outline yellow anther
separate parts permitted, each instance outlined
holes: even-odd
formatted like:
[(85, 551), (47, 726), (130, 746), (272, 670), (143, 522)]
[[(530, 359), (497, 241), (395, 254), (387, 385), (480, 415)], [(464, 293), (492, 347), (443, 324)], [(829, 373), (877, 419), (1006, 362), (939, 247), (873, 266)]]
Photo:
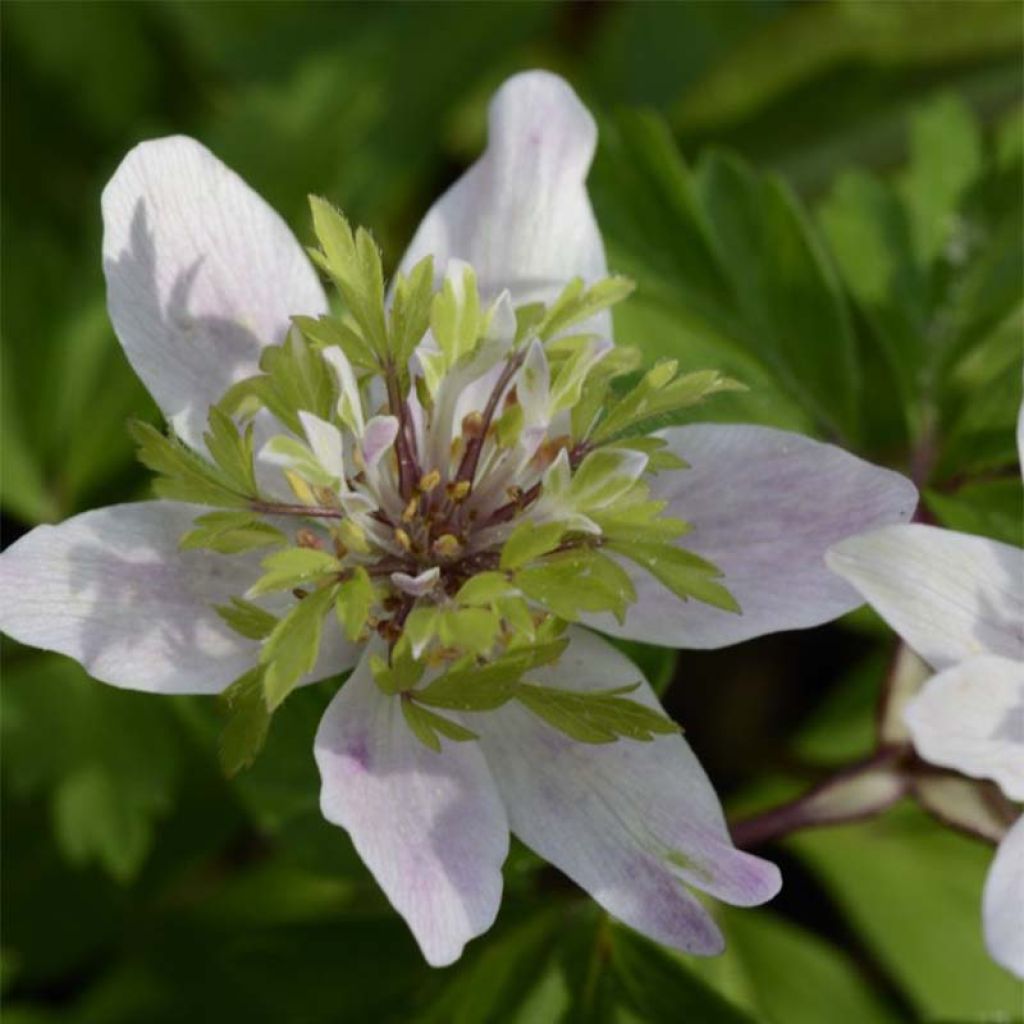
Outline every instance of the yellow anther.
[(463, 480), (448, 485), (447, 490), (448, 495), (454, 502), (460, 502), (466, 498), (470, 491), (471, 485), (469, 481)]
[(394, 535), (395, 539), (404, 550), (408, 552), (412, 549), (412, 542), (408, 533), (400, 527), (399, 527), (394, 530)]
[(435, 540), (432, 546), (432, 550), (435, 555), (445, 558), (451, 558), (456, 556), (462, 551), (462, 546), (456, 537), (452, 534), (446, 533)]
[(415, 516), (418, 508), (419, 499), (416, 497), (411, 498), (403, 511), (401, 519), (406, 522), (411, 522)]
[(419, 490), (423, 493), (429, 493), (437, 487), (441, 480), (441, 473), (436, 467), (422, 476), (419, 482)]

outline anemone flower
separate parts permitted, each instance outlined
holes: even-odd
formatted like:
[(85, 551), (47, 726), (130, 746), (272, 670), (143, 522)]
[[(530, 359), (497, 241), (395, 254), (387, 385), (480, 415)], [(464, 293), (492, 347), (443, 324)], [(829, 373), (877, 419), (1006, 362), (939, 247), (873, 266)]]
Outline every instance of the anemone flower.
[(858, 594), (824, 567), (824, 551), (844, 537), (911, 516), (917, 494), (904, 478), (806, 437), (754, 426), (692, 425), (650, 433), (652, 422), (734, 384), (713, 371), (682, 374), (671, 360), (640, 373), (635, 352), (614, 345), (609, 309), (631, 286), (609, 272), (584, 183), (597, 140), (594, 121), (564, 81), (539, 71), (511, 78), (492, 100), (486, 153), (429, 211), (387, 292), (376, 245), (325, 202), (313, 199), (314, 262), (338, 289), (341, 312), (331, 313), (315, 269), (282, 220), (198, 142), (180, 136), (142, 143), (127, 155), (103, 194), (104, 258), (111, 321), (129, 360), (164, 412), (171, 435), (136, 424), (141, 461), (157, 472), (158, 500), (94, 510), (23, 536), (0, 557), (0, 626), (18, 641), (72, 656), (101, 682), (160, 693), (221, 694), (230, 710), (221, 752), (232, 769), (254, 757), (275, 709), (295, 686), (348, 672), (315, 737), (325, 818), (342, 827), (433, 965), (447, 964), (496, 917), (510, 832), (588, 891), (611, 914), (662, 943), (699, 955), (721, 951), (721, 933), (691, 888), (744, 907), (771, 899), (781, 883), (776, 867), (733, 847), (717, 797), (692, 752), (633, 663), (597, 633), (675, 647), (717, 648), (771, 631), (816, 626), (857, 606)]

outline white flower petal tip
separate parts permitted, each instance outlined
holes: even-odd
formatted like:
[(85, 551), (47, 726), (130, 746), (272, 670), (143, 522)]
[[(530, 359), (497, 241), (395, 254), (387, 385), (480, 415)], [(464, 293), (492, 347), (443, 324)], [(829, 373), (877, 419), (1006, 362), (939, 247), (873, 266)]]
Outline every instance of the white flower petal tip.
[(365, 658), (328, 707), (317, 733), (314, 750), (322, 781), (321, 808), (326, 820), (347, 829), (359, 854), (395, 908), (405, 918), (429, 964), (442, 967), (458, 959), (467, 941), (488, 930), (497, 915), (502, 889), (501, 867), (508, 853), (509, 837), (506, 816), (487, 765), (476, 742), (445, 743), (440, 754), (427, 748), (413, 734), (402, 717), (400, 697), (384, 695), (377, 687)]
[[(688, 952), (710, 956), (723, 950), (723, 938), (713, 919), (686, 887), (698, 888), (724, 901), (745, 907), (765, 902), (777, 894), (781, 881), (777, 867), (733, 847), (715, 792), (682, 735), (660, 735), (650, 742), (626, 740), (600, 745), (575, 742), (517, 706), (508, 705), (473, 722), (517, 837), (583, 887), (612, 915), (655, 940)], [(534, 671), (538, 684), (577, 690), (606, 689), (637, 681), (641, 674), (628, 659), (595, 634), (573, 628), (570, 646), (556, 665)], [(630, 697), (652, 708), (659, 705), (645, 682)]]
[(226, 602), (250, 583), (257, 563), (203, 551), (179, 551), (179, 541), (200, 509), (163, 501), (111, 507), (81, 514), (57, 526), (40, 526), (13, 543), (0, 557), (0, 629), (18, 641), (75, 658), (97, 679), (120, 687), (163, 693), (217, 693), (254, 663), (258, 645), (236, 635), (221, 620), (211, 606)]
[(661, 430), (670, 451), (689, 463), (690, 469), (658, 475), (652, 483), (652, 497), (668, 500), (667, 513), (690, 523), (692, 528), (681, 540), (683, 546), (721, 569), (721, 581), (739, 604), (739, 614), (694, 601), (681, 602), (649, 575), (628, 568), (639, 598), (628, 611), (624, 626), (605, 614), (586, 622), (610, 635), (666, 646), (701, 649), (726, 646), (769, 633), (813, 627), (839, 617), (863, 602), (855, 589), (828, 569), (824, 559), (829, 548), (845, 538), (886, 524), (909, 521), (917, 505), (917, 489), (902, 475), (869, 463), (840, 448), (785, 431), (748, 425), (701, 424)]
[[(592, 282), (607, 275), (604, 249), (585, 187), (585, 178), (597, 144), (594, 120), (569, 85), (560, 77), (540, 70), (516, 75), (504, 83), (491, 100), (487, 148), (482, 156), (432, 207), (417, 231), (399, 267), (405, 272), (426, 255), (433, 255), (439, 274), (454, 257), (474, 266), (482, 294), (489, 302), (507, 289), (515, 303), (552, 299), (575, 275)], [(604, 312), (585, 328), (610, 336), (611, 317)]]
[(1024, 815), (1012, 827), (1000, 844), (986, 881), (983, 898), (983, 916), (986, 945), (993, 960), (1024, 981)]
[(103, 192), (103, 257), (110, 317), (127, 357), (179, 435), (192, 447), (201, 448), (208, 410), (233, 382), (255, 373), (262, 347), (282, 341), (294, 314), (317, 315), (327, 311), (326, 300), (314, 270), (285, 222), (247, 185), (197, 141), (178, 136), (141, 143), (127, 154)]
[(995, 781), (1010, 800), (1024, 801), (1024, 663), (991, 655), (979, 655), (934, 676), (908, 705), (905, 714), (915, 748), (922, 757), (932, 763), (951, 768), (974, 778), (986, 778)]
[(851, 583), (905, 641), (935, 669), (944, 669), (982, 652), (1024, 661), (1024, 550), (984, 538), (919, 524), (891, 526), (850, 538), (836, 545), (828, 555), (828, 567)]

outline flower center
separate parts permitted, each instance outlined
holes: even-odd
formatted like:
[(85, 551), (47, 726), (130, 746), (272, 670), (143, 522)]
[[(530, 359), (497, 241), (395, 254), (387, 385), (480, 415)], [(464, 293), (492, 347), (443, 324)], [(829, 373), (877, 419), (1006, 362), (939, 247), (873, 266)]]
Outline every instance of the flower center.
[[(458, 707), (503, 700), (544, 701), (526, 690), (523, 673), (560, 656), (565, 624), (605, 613), (623, 620), (636, 597), (631, 572), (646, 571), (676, 595), (736, 609), (715, 567), (679, 546), (688, 524), (665, 514), (666, 503), (651, 496), (651, 476), (684, 468), (660, 437), (645, 433), (654, 423), (734, 383), (712, 371), (680, 375), (673, 360), (638, 375), (638, 353), (611, 344), (607, 309), (631, 291), (629, 283), (614, 277), (590, 286), (571, 280), (550, 304), (515, 305), (507, 292), (485, 304), (471, 267), (452, 260), (438, 288), (430, 258), (396, 279), (386, 300), (377, 247), (326, 204), (314, 200), (314, 223), (321, 246), (311, 255), (338, 287), (345, 314), (297, 318), (284, 343), (263, 350), (259, 374), (235, 384), (210, 412), (207, 461), (148, 427), (135, 427), (142, 461), (160, 473), (159, 494), (217, 508), (201, 517), (181, 544), (242, 557), (263, 549), (262, 574), (245, 595), (218, 610), (230, 627), (261, 643), (259, 668), (239, 681), (239, 692), (257, 693), (271, 712), (315, 664), (325, 618), (334, 611), (349, 641), (383, 645), (370, 661), (381, 689), (402, 694), (406, 716), (421, 739), (456, 726), (428, 722), (421, 704), (440, 682), (417, 688), (425, 671), (440, 671)], [(480, 684), (481, 673), (505, 680), (498, 696)]]

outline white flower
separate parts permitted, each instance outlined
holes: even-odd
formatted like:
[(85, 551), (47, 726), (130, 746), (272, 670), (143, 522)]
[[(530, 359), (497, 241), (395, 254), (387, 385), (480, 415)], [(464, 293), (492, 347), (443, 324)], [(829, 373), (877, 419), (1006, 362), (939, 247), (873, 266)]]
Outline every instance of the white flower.
[[(580, 427), (590, 383), (618, 365), (607, 306), (624, 288), (611, 278), (584, 184), (597, 137), (594, 123), (568, 85), (550, 74), (533, 71), (507, 81), (492, 102), (488, 150), (426, 216), (401, 266), (408, 278), (391, 299), (410, 308), (422, 257), (444, 272), (426, 336), (396, 366), (382, 303), (359, 305), (374, 286), (374, 250), (324, 204), (313, 204), (322, 262), (347, 296), (348, 320), (332, 319), (317, 276), (282, 220), (200, 144), (181, 137), (142, 143), (127, 156), (103, 194), (104, 254), (111, 318), (127, 356), (185, 445), (218, 463), (200, 483), (164, 482), (165, 494), (199, 493), (228, 509), (196, 518), (202, 507), (165, 500), (100, 509), (29, 533), (0, 556), (0, 626), (21, 642), (70, 655), (110, 685), (167, 693), (221, 693), (266, 713), (295, 685), (354, 669), (326, 712), (315, 742), (325, 817), (343, 827), (433, 964), (451, 963), (497, 914), (510, 829), (626, 923), (670, 946), (705, 955), (722, 949), (721, 933), (688, 886), (741, 906), (770, 900), (781, 884), (776, 867), (733, 848), (716, 794), (682, 736), (664, 720), (651, 690), (632, 664), (589, 628), (653, 644), (707, 648), (828, 621), (860, 603), (855, 591), (824, 568), (824, 552), (843, 537), (910, 517), (917, 497), (907, 480), (828, 445), (777, 430), (743, 425), (672, 427), (640, 447), (611, 437), (611, 411), (598, 405)], [(663, 399), (722, 386), (717, 374), (680, 378), (672, 365), (659, 367), (641, 384)], [(143, 431), (143, 456), (153, 468), (194, 471), (185, 449)], [(569, 329), (542, 329), (523, 304), (582, 303), (594, 301)], [(470, 704), (428, 703), (426, 690), (440, 678)], [(230, 387), (234, 411), (251, 417), (251, 437), (218, 407)], [(676, 455), (693, 468), (650, 474)], [(524, 656), (533, 666), (524, 677), (506, 668)], [(318, 345), (290, 329), (293, 316)], [(636, 542), (611, 544), (615, 528)]]
[[(994, 780), (1010, 800), (1024, 802), (1024, 550), (992, 540), (924, 525), (909, 524), (886, 527), (840, 543), (826, 556), (830, 567), (854, 585), (898, 634), (937, 672), (907, 705), (905, 719), (917, 752), (926, 760), (975, 778)], [(1020, 817), (1001, 841), (985, 886), (983, 912), (986, 942), (994, 960), (1024, 978), (1024, 816)], [(1018, 447), (1024, 464), (1024, 408), (1018, 426)]]

